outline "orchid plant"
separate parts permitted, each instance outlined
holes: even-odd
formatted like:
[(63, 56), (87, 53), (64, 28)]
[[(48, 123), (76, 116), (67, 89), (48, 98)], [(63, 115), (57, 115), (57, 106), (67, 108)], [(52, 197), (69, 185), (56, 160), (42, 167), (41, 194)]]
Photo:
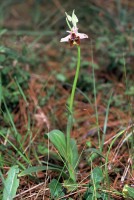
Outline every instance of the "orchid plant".
[(69, 43), (71, 47), (76, 46), (77, 48), (78, 53), (77, 66), (74, 80), (71, 93), (68, 111), (68, 119), (66, 137), (64, 133), (59, 130), (54, 130), (48, 133), (47, 135), (48, 139), (52, 142), (58, 152), (58, 155), (60, 158), (64, 163), (64, 169), (68, 171), (69, 179), (68, 178), (70, 184), (70, 180), (71, 182), (76, 183), (76, 176), (77, 168), (79, 161), (78, 151), (77, 147), (76, 142), (75, 140), (71, 138), (71, 132), (73, 124), (73, 107), (74, 99), (76, 88), (78, 78), (79, 74), (80, 66), (80, 43), (81, 39), (89, 38), (88, 37), (86, 34), (78, 32), (78, 26), (77, 28), (78, 19), (76, 15), (75, 16), (75, 11), (73, 11), (71, 16), (66, 13), (66, 21), (68, 26), (70, 30), (68, 31), (69, 35), (63, 38), (61, 38), (60, 42), (67, 42)]

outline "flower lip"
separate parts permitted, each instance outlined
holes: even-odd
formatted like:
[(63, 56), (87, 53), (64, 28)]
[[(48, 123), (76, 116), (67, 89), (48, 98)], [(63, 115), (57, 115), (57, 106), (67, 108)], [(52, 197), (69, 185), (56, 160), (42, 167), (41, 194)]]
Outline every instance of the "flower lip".
[[(86, 34), (82, 33), (78, 33), (78, 28), (73, 28), (72, 31), (66, 31), (70, 34), (69, 35), (63, 38), (61, 38), (60, 42), (69, 42), (69, 44), (71, 40), (71, 42), (70, 46), (74, 46), (72, 44), (73, 41), (73, 44), (78, 44), (79, 45), (80, 44), (80, 40), (83, 39), (88, 38), (88, 36)], [(77, 41), (79, 42), (76, 42)]]
[(73, 32), (72, 31), (71, 36), (69, 40), (70, 46), (76, 45), (80, 45), (80, 37), (79, 36), (75, 36), (77, 35)]

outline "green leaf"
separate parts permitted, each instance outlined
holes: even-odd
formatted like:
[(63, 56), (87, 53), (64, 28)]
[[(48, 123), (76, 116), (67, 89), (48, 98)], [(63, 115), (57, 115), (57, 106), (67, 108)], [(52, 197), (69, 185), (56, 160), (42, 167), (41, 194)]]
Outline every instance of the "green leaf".
[(19, 179), (17, 177), (18, 172), (19, 174), (19, 170), (18, 166), (12, 166), (8, 172), (8, 174), (7, 178), (4, 182), (4, 183), (3, 199), (1, 200), (11, 200), (15, 197), (17, 190), (17, 189), (19, 185)]
[(114, 200), (114, 199), (108, 196), (109, 195), (103, 192), (99, 193), (101, 190), (98, 192), (99, 191), (94, 192), (94, 187), (92, 186), (89, 188), (88, 188), (84, 195), (84, 199), (87, 200), (101, 200), (99, 199), (104, 200)]
[(50, 151), (47, 147), (44, 146), (46, 145), (39, 144), (38, 147), (37, 151), (39, 151), (37, 152), (45, 156), (49, 154), (49, 157), (55, 160), (55, 159), (58, 160), (62, 161), (61, 157), (55, 152), (54, 151)]
[(93, 169), (91, 173), (91, 178), (94, 184), (95, 185), (100, 184), (103, 179), (103, 174), (101, 168), (97, 167)]
[(69, 192), (77, 190), (77, 189), (79, 185), (71, 179), (67, 179), (69, 180), (64, 180), (64, 183), (63, 184), (66, 189), (67, 189), (67, 192)]
[(71, 138), (70, 144), (71, 148), (70, 156), (71, 158), (70, 162), (72, 167), (75, 169), (77, 166), (79, 162), (78, 161), (78, 150), (77, 145), (75, 140)]
[(61, 168), (57, 166), (58, 167), (48, 166), (32, 166), (34, 167), (30, 167), (24, 170), (18, 175), (19, 177), (29, 175), (31, 175), (31, 173), (36, 173), (40, 171), (47, 170), (51, 170), (55, 171), (62, 172), (64, 176), (63, 168)]
[(64, 133), (59, 130), (54, 130), (48, 133), (47, 134), (47, 135), (49, 139), (58, 151), (61, 156), (66, 160), (67, 159), (66, 148), (66, 142)]
[(0, 53), (5, 53), (5, 49), (7, 49), (3, 46), (0, 46)]
[(55, 179), (54, 179), (50, 182), (49, 187), (51, 195), (51, 198), (54, 198), (55, 200), (59, 199), (59, 198), (64, 196), (65, 194), (63, 191), (63, 189), (61, 183), (60, 183)]
[(86, 200), (94, 200), (93, 194), (89, 194), (88, 196), (87, 194)]
[(97, 154), (105, 159), (105, 158), (101, 152), (99, 152), (101, 151), (95, 148), (90, 148), (85, 151), (87, 152), (92, 152), (96, 154)]
[(7, 31), (7, 29), (1, 29), (0, 32), (0, 37), (6, 33)]
[(134, 188), (131, 187), (126, 184), (123, 188), (123, 194), (124, 198), (129, 199), (129, 198), (132, 199), (134, 198)]
[(6, 56), (2, 54), (0, 56), (0, 63), (4, 62), (6, 60)]
[(96, 200), (101, 198), (101, 195), (96, 191), (97, 192), (93, 192), (95, 191), (93, 186), (91, 186), (91, 187), (87, 189), (86, 193), (84, 195), (84, 199), (89, 200)]
[(64, 74), (60, 73), (58, 73), (57, 75), (56, 73), (56, 78), (58, 81), (65, 82), (66, 80), (66, 76)]

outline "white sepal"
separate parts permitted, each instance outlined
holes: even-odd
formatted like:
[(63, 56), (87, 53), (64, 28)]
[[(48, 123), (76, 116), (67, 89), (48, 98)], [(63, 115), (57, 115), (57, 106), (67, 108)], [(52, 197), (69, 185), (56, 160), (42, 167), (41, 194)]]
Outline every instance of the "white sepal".
[(68, 20), (71, 22), (72, 21), (72, 17), (65, 12), (66, 15)]
[(74, 10), (73, 9), (72, 16), (72, 21), (73, 27), (77, 27), (76, 24), (78, 23), (78, 19), (74, 12), (76, 11)]

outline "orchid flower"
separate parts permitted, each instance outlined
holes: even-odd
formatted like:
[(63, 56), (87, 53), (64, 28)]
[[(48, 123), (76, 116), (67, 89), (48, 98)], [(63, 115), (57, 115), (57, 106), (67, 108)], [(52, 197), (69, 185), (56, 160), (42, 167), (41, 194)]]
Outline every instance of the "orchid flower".
[[(77, 26), (78, 20), (77, 16), (75, 14), (73, 9), (73, 11), (72, 16), (71, 16), (66, 13), (65, 12), (66, 16), (66, 20), (68, 25), (70, 29), (70, 31), (65, 31), (69, 33), (69, 35), (63, 38), (61, 38), (60, 42), (69, 42), (70, 44), (70, 46), (76, 45), (80, 45), (80, 40), (83, 39), (88, 38), (88, 36), (87, 35), (83, 33), (79, 33), (78, 30)], [(72, 24), (72, 27), (71, 27), (69, 22), (73, 23)]]

